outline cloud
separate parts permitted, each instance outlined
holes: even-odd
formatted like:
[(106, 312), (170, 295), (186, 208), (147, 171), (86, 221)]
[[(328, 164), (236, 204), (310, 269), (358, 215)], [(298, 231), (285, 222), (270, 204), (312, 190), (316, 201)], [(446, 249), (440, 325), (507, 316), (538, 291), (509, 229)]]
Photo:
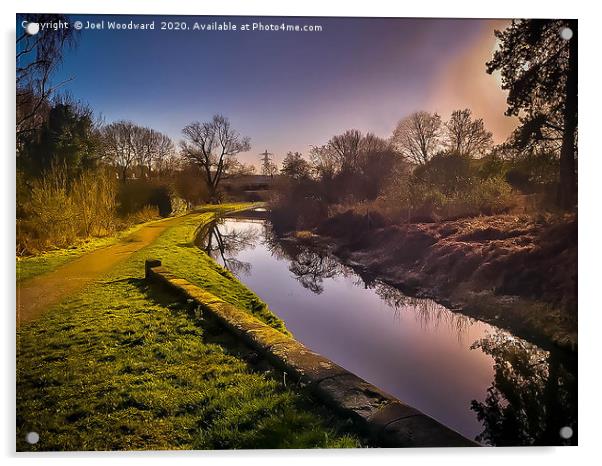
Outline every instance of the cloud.
[(438, 112), (445, 120), (453, 110), (466, 108), (470, 108), (474, 115), (483, 119), (487, 128), (494, 133), (494, 139), (496, 143), (503, 142), (517, 126), (518, 120), (514, 117), (505, 117), (507, 91), (502, 91), (498, 76), (486, 74), (485, 63), (491, 59), (496, 43), (496, 39), (493, 34), (494, 29), (502, 29), (510, 22), (506, 20), (491, 20), (483, 23), (482, 32), (477, 36), (476, 40), (457, 55), (453, 57), (443, 66), (438, 78), (434, 80), (427, 106), (429, 110)]

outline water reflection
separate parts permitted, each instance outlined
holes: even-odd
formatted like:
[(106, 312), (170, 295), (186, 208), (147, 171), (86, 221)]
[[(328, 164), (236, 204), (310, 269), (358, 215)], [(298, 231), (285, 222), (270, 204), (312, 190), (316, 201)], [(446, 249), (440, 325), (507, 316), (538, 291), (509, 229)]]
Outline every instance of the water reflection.
[(401, 315), (404, 311), (413, 313), (416, 320), (422, 329), (432, 329), (436, 330), (443, 327), (457, 335), (458, 341), (463, 342), (468, 335), (468, 331), (471, 325), (476, 320), (467, 316), (457, 313), (451, 311), (445, 307), (430, 299), (418, 298), (407, 296), (397, 289), (381, 282), (377, 281), (374, 286), (377, 295), (393, 309), (396, 317)]
[(211, 223), (207, 228), (197, 239), (197, 245), (221, 265), (239, 277), (250, 274), (252, 266), (249, 262), (240, 261), (236, 256), (240, 251), (254, 248), (259, 238), (256, 229), (251, 227), (243, 228), (229, 228), (224, 225), (224, 219), (220, 219), (215, 222)]
[[(575, 373), (570, 371), (571, 361), (563, 360), (558, 352), (547, 352), (523, 340), (513, 337), (502, 331), (497, 331), (473, 343), (471, 349), (479, 349), (493, 357), (495, 375), (484, 402), (472, 401), (471, 408), (484, 425), (484, 430), (476, 439), (487, 444), (502, 446), (521, 445), (546, 445), (577, 444), (576, 426), (577, 402), (576, 396), (577, 390)], [(559, 436), (560, 429), (565, 426), (571, 427), (574, 433), (573, 437), (564, 441)]]
[(317, 248), (311, 248), (304, 246), (292, 241), (280, 241), (266, 222), (264, 233), (264, 244), (273, 256), (280, 260), (286, 260), (290, 263), (288, 269), (303, 287), (316, 294), (321, 294), (324, 290), (323, 283), (325, 279), (332, 278), (339, 275), (345, 276), (349, 275), (350, 271), (324, 250)]
[(264, 242), (272, 254), (280, 259), (290, 261), (289, 270), (303, 287), (318, 295), (324, 291), (323, 280), (338, 276), (352, 278), (355, 285), (367, 289), (374, 289), (376, 294), (392, 309), (395, 317), (400, 317), (402, 312), (411, 311), (423, 329), (437, 329), (440, 325), (444, 325), (457, 334), (458, 340), (462, 340), (474, 319), (451, 311), (432, 300), (407, 296), (397, 289), (380, 281), (362, 277), (350, 268), (342, 264), (324, 249), (304, 245), (294, 242), (280, 240), (271, 233), (271, 228), (264, 236)]
[[(267, 222), (228, 220), (216, 223), (204, 235), (199, 245), (215, 259), (240, 277), (272, 307), (301, 341), (377, 385), (483, 444), (496, 445), (549, 445), (576, 444), (577, 433), (576, 363), (559, 351), (546, 351), (495, 327), (452, 311), (431, 300), (410, 297), (382, 282), (365, 276), (342, 264), (324, 249), (311, 245), (277, 238)], [(563, 440), (558, 433), (563, 426), (570, 426), (575, 434), (572, 439)]]

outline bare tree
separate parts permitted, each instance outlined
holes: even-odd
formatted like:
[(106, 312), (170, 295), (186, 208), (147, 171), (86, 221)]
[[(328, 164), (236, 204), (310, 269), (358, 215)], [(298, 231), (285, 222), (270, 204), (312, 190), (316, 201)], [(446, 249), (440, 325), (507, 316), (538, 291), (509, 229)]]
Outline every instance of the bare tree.
[(329, 178), (339, 173), (352, 173), (357, 171), (361, 161), (364, 137), (360, 131), (356, 129), (348, 130), (341, 134), (333, 136), (325, 145), (312, 147), (310, 151), (310, 158), (315, 170), (320, 178), (324, 179)]
[(309, 157), (311, 162), (311, 166), (317, 177), (323, 180), (328, 180), (333, 178), (338, 171), (337, 162), (333, 152), (328, 144), (318, 146), (312, 146), (310, 150)]
[(104, 158), (118, 170), (122, 181), (126, 180), (129, 172), (136, 170), (141, 177), (151, 177), (153, 170), (164, 171), (169, 163), (173, 165), (175, 156), (173, 143), (169, 137), (162, 133), (147, 127), (138, 126), (134, 122), (121, 120), (107, 125), (101, 130), (104, 150)]
[(332, 151), (339, 167), (340, 171), (352, 171), (357, 167), (361, 153), (362, 133), (356, 129), (348, 130), (343, 134), (332, 137), (328, 144)]
[(233, 129), (228, 118), (221, 115), (215, 115), (211, 121), (202, 123), (197, 121), (187, 125), (182, 131), (186, 141), (181, 141), (181, 150), (183, 157), (202, 168), (212, 202), (218, 202), (218, 189), (220, 181), (234, 168), (240, 165), (236, 158), (239, 153), (250, 150), (250, 139), (246, 137), (241, 137), (239, 133)]
[(451, 116), (449, 121), (445, 123), (445, 144), (448, 150), (463, 155), (469, 155), (476, 156), (483, 155), (486, 151), (492, 147), (493, 143), (492, 133), (486, 130), (482, 119), (473, 119), (471, 111), (468, 109), (454, 111)]
[(168, 177), (172, 177), (178, 173), (182, 168), (183, 164), (183, 160), (173, 147), (173, 142), (172, 144), (172, 149), (165, 153), (166, 154), (156, 161), (155, 168), (157, 175), (164, 178)]
[(150, 128), (143, 127), (133, 124), (131, 129), (132, 129), (130, 136), (130, 143), (134, 158), (134, 172), (141, 178), (145, 177), (145, 168), (148, 167), (148, 173), (150, 174), (152, 159), (153, 154), (151, 150), (152, 140), (151, 142), (152, 136)]
[(102, 134), (105, 159), (115, 167), (119, 172), (122, 182), (126, 182), (129, 170), (133, 167), (136, 160), (136, 151), (134, 147), (134, 135), (136, 132), (136, 126), (130, 121), (118, 121), (105, 126), (102, 130)]
[(170, 137), (160, 132), (154, 131), (154, 146), (153, 165), (159, 175), (164, 175), (169, 174), (178, 168), (179, 160), (175, 150), (173, 142)]
[(132, 143), (135, 154), (136, 162), (140, 170), (140, 176), (150, 178), (154, 168), (158, 168), (161, 164), (163, 159), (167, 158), (173, 150), (173, 144), (170, 138), (164, 134), (153, 129), (145, 127), (139, 127), (135, 126), (133, 132)]
[(436, 153), (440, 146), (441, 126), (441, 117), (436, 113), (432, 114), (424, 111), (414, 113), (400, 121), (394, 131), (391, 139), (397, 150), (409, 161), (418, 164), (425, 164)]
[[(62, 61), (64, 48), (75, 44), (77, 32), (71, 28), (63, 28), (55, 31), (43, 32), (33, 35), (28, 34), (25, 30), (16, 37), (16, 131), (17, 139), (26, 134), (39, 128), (43, 122), (45, 113), (49, 106), (49, 100), (53, 92), (65, 82), (51, 84), (50, 79), (53, 72)], [(38, 14), (40, 15), (27, 15), (23, 20), (40, 23), (67, 21), (67, 17), (59, 15)]]

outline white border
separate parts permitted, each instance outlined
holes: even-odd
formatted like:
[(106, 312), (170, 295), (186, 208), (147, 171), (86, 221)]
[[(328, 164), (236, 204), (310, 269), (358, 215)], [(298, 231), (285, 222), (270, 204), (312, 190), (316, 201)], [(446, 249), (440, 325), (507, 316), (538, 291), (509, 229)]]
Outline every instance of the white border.
[(222, 465), (238, 464), (253, 465), (306, 466), (308, 462), (358, 464), (374, 461), (399, 464), (418, 462), (425, 464), (449, 465), (486, 462), (490, 465), (532, 462), (563, 465), (593, 463), (599, 441), (597, 433), (602, 431), (598, 421), (600, 412), (599, 389), (600, 347), (598, 343), (602, 312), (597, 299), (600, 232), (601, 197), (598, 188), (602, 171), (599, 134), (601, 69), (599, 57), (600, 21), (592, 2), (506, 0), (499, 2), (477, 2), (468, 0), (413, 2), (374, 0), (363, 2), (308, 0), (290, 3), (274, 0), (269, 1), (221, 0), (209, 3), (186, 0), (52, 0), (21, 0), (1, 3), (3, 71), (0, 75), (3, 107), (1, 128), (4, 153), (1, 158), (3, 223), (0, 231), (2, 242), (3, 329), (5, 333), (2, 346), (6, 363), (2, 387), (3, 419), (0, 424), (2, 451), (11, 464), (16, 458), (14, 452), (14, 368), (14, 158), (14, 56), (15, 12), (106, 13), (307, 16), (470, 17), (502, 18), (515, 17), (578, 17), (580, 26), (579, 139), (579, 199), (580, 205), (579, 237), (580, 363), (579, 384), (579, 448), (517, 448), (465, 450), (458, 449), (416, 450), (280, 451), (150, 453), (146, 452), (21, 455), (21, 465), (41, 461), (45, 464), (60, 464), (86, 461), (95, 464), (126, 464), (139, 463), (160, 464), (171, 461), (199, 464), (218, 461)]

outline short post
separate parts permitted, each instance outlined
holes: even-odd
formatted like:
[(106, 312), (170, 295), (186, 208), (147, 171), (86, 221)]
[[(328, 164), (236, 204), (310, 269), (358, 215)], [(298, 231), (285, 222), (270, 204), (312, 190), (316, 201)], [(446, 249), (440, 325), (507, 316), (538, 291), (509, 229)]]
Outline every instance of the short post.
[(160, 259), (146, 259), (145, 264), (145, 279), (149, 280), (150, 279), (151, 269), (162, 265), (162, 263)]

